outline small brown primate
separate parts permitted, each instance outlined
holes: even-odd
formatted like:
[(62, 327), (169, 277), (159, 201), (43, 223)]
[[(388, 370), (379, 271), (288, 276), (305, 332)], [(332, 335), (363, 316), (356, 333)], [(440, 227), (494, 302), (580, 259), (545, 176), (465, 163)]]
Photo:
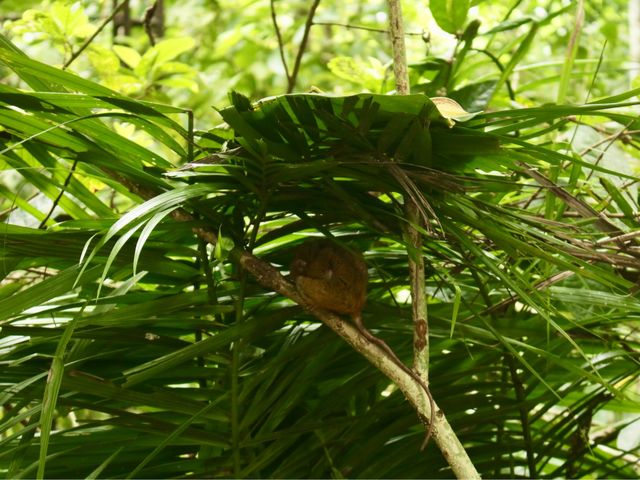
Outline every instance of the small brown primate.
[(316, 307), (336, 313), (350, 315), (356, 328), (367, 340), (381, 348), (397, 366), (414, 379), (424, 390), (429, 400), (431, 408), (431, 416), (425, 440), (421, 448), (425, 447), (431, 435), (435, 416), (435, 405), (428, 387), (419, 375), (400, 361), (391, 348), (382, 340), (370, 333), (363, 324), (361, 314), (366, 301), (368, 277), (367, 266), (362, 256), (328, 239), (309, 239), (297, 248), (290, 269), (291, 276), (298, 291), (305, 300)]
[(362, 258), (358, 254), (347, 249), (328, 239), (314, 239), (306, 241), (297, 248), (290, 270), (297, 289), (305, 299), (315, 306), (340, 314), (347, 314), (354, 318), (359, 317), (366, 301), (366, 293), (368, 278), (367, 266)]

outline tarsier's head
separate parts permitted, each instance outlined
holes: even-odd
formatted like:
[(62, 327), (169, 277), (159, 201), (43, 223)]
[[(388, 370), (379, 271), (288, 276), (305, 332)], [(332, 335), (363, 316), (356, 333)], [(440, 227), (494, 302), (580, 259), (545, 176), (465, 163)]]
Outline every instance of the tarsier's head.
[(361, 255), (344, 247), (329, 239), (313, 239), (306, 241), (296, 249), (290, 270), (298, 290), (307, 301), (320, 308), (332, 311), (336, 313), (359, 316), (366, 301), (366, 293), (368, 278), (367, 267)]

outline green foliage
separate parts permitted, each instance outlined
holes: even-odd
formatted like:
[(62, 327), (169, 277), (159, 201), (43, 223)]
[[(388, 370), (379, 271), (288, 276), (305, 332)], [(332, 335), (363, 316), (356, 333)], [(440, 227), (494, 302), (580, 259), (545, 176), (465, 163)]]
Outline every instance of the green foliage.
[(466, 0), (459, 1), (451, 0), (429, 0), (429, 7), (436, 21), (441, 28), (448, 33), (455, 34), (461, 33), (463, 27), (467, 16), (470, 1)]
[[(124, 71), (128, 71), (131, 78), (129, 82), (121, 74), (110, 82), (116, 84), (124, 81), (129, 84), (126, 93), (133, 94), (141, 94), (153, 87), (164, 86), (178, 88), (187, 88), (194, 92), (198, 89), (195, 81), (196, 71), (185, 63), (173, 61), (175, 58), (194, 47), (194, 40), (188, 37), (163, 40), (152, 47), (142, 55), (130, 47), (116, 45), (112, 48), (119, 60), (126, 66)], [(93, 61), (103, 61), (99, 58)]]
[(360, 88), (366, 91), (378, 91), (384, 84), (384, 80), (387, 75), (387, 68), (377, 59), (373, 57), (368, 58), (367, 61), (355, 59), (351, 57), (333, 57), (326, 65), (332, 73), (339, 78), (349, 81), (360, 86)]
[[(433, 394), (484, 478), (637, 477), (637, 444), (623, 437), (638, 424), (638, 352), (637, 245), (637, 90), (601, 92), (610, 64), (604, 59), (597, 77), (574, 73), (577, 86), (567, 99), (586, 99), (584, 86), (593, 84), (590, 104), (544, 105), (561, 67), (527, 63), (550, 29), (573, 22), (565, 7), (534, 17), (523, 6), (508, 12), (494, 2), (476, 2), (477, 10), (452, 15), (453, 57), (436, 52), (413, 65), (414, 95), (397, 97), (375, 93), (278, 95), (255, 102), (235, 91), (215, 114), (226, 123), (213, 129), (209, 115), (196, 116), (200, 130), (194, 128), (183, 97), (168, 105), (153, 101), (195, 89), (189, 81), (220, 73), (209, 97), (191, 98), (196, 113), (234, 87), (263, 94), (281, 91), (282, 77), (264, 71), (269, 59), (278, 58), (267, 3), (215, 2), (210, 8), (212, 36), (186, 40), (182, 30), (151, 47), (134, 34), (127, 45), (92, 45), (82, 60), (98, 74), (99, 83), (27, 56), (0, 35), (0, 62), (8, 80), (0, 86), (1, 227), (0, 232), (0, 395), (4, 409), (0, 429), (0, 469), (7, 478), (329, 477), (378, 478), (450, 477), (452, 473), (434, 443), (419, 453), (424, 431), (400, 392), (340, 339), (292, 302), (266, 289), (233, 262), (233, 248), (245, 248), (286, 274), (293, 250), (307, 236), (330, 235), (364, 253), (371, 277), (363, 321), (408, 363), (413, 354), (403, 199), (413, 197), (421, 207), (429, 298), (430, 384)], [(331, 56), (335, 74), (377, 93), (384, 79), (353, 75), (354, 58), (376, 58), (370, 65), (386, 65), (376, 36), (359, 51), (341, 51), (342, 41), (356, 34), (347, 30), (333, 34)], [(312, 41), (299, 86), (304, 91), (308, 79), (330, 90), (335, 80)], [(445, 93), (477, 116), (451, 125), (429, 97)], [(281, 21), (289, 13), (293, 28), (284, 32), (287, 45), (305, 19), (303, 11), (292, 14), (276, 1)], [(348, 17), (371, 23), (373, 6), (361, 6)], [(497, 110), (510, 96), (529, 107)], [(212, 247), (195, 233), (215, 232), (220, 240)], [(576, 68), (594, 67), (577, 53)], [(447, 2), (445, 8), (458, 9), (467, 2)], [(236, 10), (247, 10), (240, 26)]]
[(20, 35), (37, 33), (37, 42), (48, 42), (64, 54), (70, 54), (71, 49), (78, 44), (78, 42), (87, 38), (94, 33), (95, 28), (90, 22), (86, 13), (79, 4), (72, 5), (68, 2), (62, 1), (55, 1), (46, 9), (32, 9), (26, 10), (21, 19), (11, 23), (11, 29), (14, 34)]

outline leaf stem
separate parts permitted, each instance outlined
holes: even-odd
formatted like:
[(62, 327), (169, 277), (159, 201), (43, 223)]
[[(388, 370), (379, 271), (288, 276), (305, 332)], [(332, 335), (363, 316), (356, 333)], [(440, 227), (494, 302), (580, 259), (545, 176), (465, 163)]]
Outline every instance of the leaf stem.
[(66, 70), (79, 56), (91, 43), (97, 36), (115, 17), (120, 10), (128, 3), (127, 0), (123, 0), (120, 4), (115, 7), (112, 12), (103, 22), (96, 30), (81, 46), (76, 52), (73, 52), (69, 59), (66, 61), (62, 67), (62, 70)]

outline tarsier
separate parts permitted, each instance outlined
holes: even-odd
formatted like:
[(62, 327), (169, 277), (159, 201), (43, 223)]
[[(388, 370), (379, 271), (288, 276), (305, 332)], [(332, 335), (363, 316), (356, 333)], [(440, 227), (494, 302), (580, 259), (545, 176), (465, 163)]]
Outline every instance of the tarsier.
[(349, 315), (359, 332), (370, 342), (381, 348), (397, 366), (414, 379), (424, 390), (430, 402), (431, 417), (425, 440), (421, 448), (425, 447), (431, 435), (435, 417), (435, 404), (429, 389), (425, 382), (418, 374), (401, 362), (391, 348), (383, 341), (367, 330), (362, 321), (361, 313), (366, 301), (368, 277), (367, 266), (361, 255), (337, 244), (329, 239), (315, 239), (305, 241), (296, 251), (290, 269), (291, 276), (298, 291), (305, 300), (316, 307), (336, 313)]

